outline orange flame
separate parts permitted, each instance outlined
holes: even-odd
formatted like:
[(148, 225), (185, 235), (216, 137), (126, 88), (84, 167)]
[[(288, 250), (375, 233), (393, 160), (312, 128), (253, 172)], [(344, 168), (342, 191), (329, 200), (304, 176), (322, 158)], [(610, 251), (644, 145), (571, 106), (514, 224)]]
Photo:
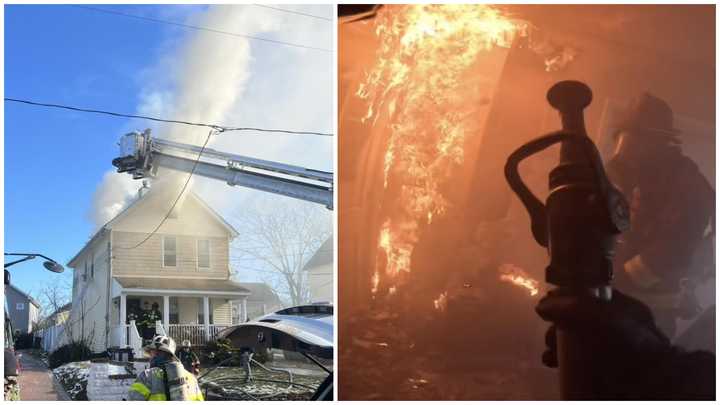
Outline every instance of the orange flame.
[(362, 120), (375, 125), (380, 119), (390, 135), (383, 163), (384, 188), (388, 189), (390, 177), (399, 192), (399, 199), (394, 202), (400, 209), (382, 224), (377, 245), (386, 259), (383, 276), (377, 266), (372, 278), (372, 293), (377, 293), (383, 277), (393, 278), (410, 271), (412, 253), (418, 238), (418, 230), (421, 223), (431, 224), (434, 218), (445, 213), (449, 205), (439, 186), (450, 177), (457, 166), (463, 162), (465, 137), (477, 133), (477, 119), (472, 116), (481, 99), (488, 99), (494, 88), (494, 81), (472, 74), (472, 68), (497, 47), (509, 47), (517, 34), (524, 32), (525, 26), (504, 16), (498, 9), (485, 5), (443, 5), (420, 4), (416, 5), (387, 6), (380, 10), (375, 20), (376, 34), (381, 38), (376, 62), (357, 91), (357, 96), (369, 102), (367, 112)]
[(530, 296), (536, 296), (539, 292), (539, 282), (536, 280), (530, 277), (520, 268), (512, 265), (507, 264), (500, 267), (500, 280), (503, 281), (509, 282), (520, 287), (527, 289)]
[(433, 301), (434, 306), (436, 310), (443, 311), (445, 311), (447, 307), (447, 291), (445, 291), (438, 296), (438, 298)]

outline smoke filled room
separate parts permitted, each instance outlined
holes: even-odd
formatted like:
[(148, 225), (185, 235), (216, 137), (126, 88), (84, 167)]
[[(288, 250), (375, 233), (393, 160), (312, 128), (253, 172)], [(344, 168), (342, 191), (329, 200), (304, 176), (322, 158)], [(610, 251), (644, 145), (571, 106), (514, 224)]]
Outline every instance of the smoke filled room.
[(339, 398), (343, 400), (406, 400), (715, 399), (715, 5), (441, 5), (340, 5), (338, 9), (338, 326)]

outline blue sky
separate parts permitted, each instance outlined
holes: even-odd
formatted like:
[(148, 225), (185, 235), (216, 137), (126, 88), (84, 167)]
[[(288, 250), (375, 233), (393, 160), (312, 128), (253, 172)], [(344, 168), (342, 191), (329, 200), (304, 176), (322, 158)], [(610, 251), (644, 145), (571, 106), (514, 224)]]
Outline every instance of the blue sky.
[[(148, 93), (160, 94), (173, 84), (163, 83), (163, 60), (178, 60), (177, 51), (187, 39), (196, 34), (193, 30), (105, 14), (69, 6), (5, 5), (5, 96), (131, 113), (146, 111)], [(95, 228), (90, 215), (93, 197), (105, 174), (112, 169), (110, 162), (117, 154), (117, 138), (128, 130), (146, 128), (146, 123), (104, 116), (40, 108), (5, 102), (5, 159), (5, 252), (40, 252), (64, 264), (84, 245)], [(273, 93), (271, 81), (257, 75), (266, 60), (273, 68), (288, 55), (306, 59), (314, 52), (257, 44), (251, 42), (252, 62), (250, 67), (251, 77), (245, 93), (261, 99)], [(223, 144), (230, 150), (264, 158), (283, 159), (288, 163), (305, 164), (296, 152), (297, 146), (283, 141), (271, 147), (250, 135), (241, 146), (233, 147), (232, 143)], [(193, 14), (205, 11), (205, 6), (103, 5), (99, 7), (174, 21), (187, 21)], [(14, 283), (23, 290), (37, 293), (44, 284), (59, 276), (42, 269), (40, 259), (10, 267)], [(332, 132), (331, 117), (326, 122), (278, 121), (272, 117), (261, 117), (248, 124)], [(209, 202), (227, 200), (226, 193), (239, 197), (243, 191), (227, 191), (224, 184), (203, 187), (218, 187), (217, 198), (209, 192)], [(329, 141), (310, 140), (304, 143), (305, 147), (328, 154), (332, 147)], [(306, 40), (284, 32), (268, 31), (264, 37), (299, 41)], [(322, 169), (331, 169), (332, 158), (312, 166)], [(236, 206), (222, 206), (218, 210), (232, 211)], [(320, 47), (331, 47), (329, 42), (311, 44)], [(302, 18), (295, 16), (296, 24), (308, 24)], [(237, 111), (254, 111), (239, 104)], [(312, 10), (317, 14), (326, 15), (322, 10)], [(332, 60), (330, 54), (320, 57)], [(228, 125), (242, 122), (221, 122)]]

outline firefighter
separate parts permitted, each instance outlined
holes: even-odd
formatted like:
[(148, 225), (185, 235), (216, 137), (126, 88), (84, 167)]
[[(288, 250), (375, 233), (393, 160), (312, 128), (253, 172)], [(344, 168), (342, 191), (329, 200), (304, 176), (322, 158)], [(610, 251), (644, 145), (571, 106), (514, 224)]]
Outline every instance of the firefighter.
[(178, 357), (185, 369), (195, 375), (199, 375), (200, 362), (198, 357), (191, 349), (191, 341), (187, 340), (183, 340), (181, 348), (178, 353)]
[(674, 337), (676, 318), (692, 319), (700, 309), (694, 294), (695, 286), (706, 278), (713, 269), (712, 254), (702, 250), (712, 250), (714, 234), (711, 226), (714, 222), (714, 191), (695, 163), (681, 152), (680, 131), (673, 127), (673, 111), (666, 102), (647, 93), (633, 100), (616, 134), (616, 150), (606, 166), (609, 177), (626, 196), (631, 207), (631, 229), (623, 234), (617, 249), (615, 286), (650, 306), (661, 329), (670, 337)]
[(159, 310), (159, 306), (156, 302), (152, 304), (151, 308), (149, 302), (146, 301), (144, 305), (145, 307), (142, 315), (143, 331), (143, 339), (149, 340), (152, 339), (155, 334), (156, 322), (161, 320), (161, 315)]
[(203, 397), (197, 381), (194, 375), (186, 370), (175, 355), (176, 344), (172, 338), (162, 335), (158, 335), (153, 338), (151, 343), (143, 349), (150, 354), (150, 362), (149, 367), (139, 374), (135, 382), (130, 386), (128, 400), (189, 401), (202, 401)]

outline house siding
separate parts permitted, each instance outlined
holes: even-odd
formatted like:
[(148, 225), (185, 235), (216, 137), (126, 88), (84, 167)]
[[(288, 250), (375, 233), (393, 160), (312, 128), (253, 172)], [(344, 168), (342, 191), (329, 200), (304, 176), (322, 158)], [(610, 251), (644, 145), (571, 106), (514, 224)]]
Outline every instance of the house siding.
[(34, 305), (35, 304), (30, 303), (28, 307), (29, 311), (28, 330), (28, 332), (33, 332), (35, 327), (37, 324), (39, 316), (39, 308)]
[(230, 303), (228, 299), (211, 299), (211, 310), (213, 314), (213, 324), (232, 324), (231, 320), (232, 316)]
[[(29, 313), (31, 304), (27, 298), (12, 288), (7, 287), (5, 291), (8, 308), (8, 314), (11, 320), (13, 329), (18, 330), (23, 333), (27, 333), (29, 326)], [(22, 310), (17, 310), (17, 304), (20, 303), (25, 304)]]
[[(73, 339), (78, 340), (83, 336), (87, 339), (91, 339), (89, 343), (92, 350), (96, 352), (105, 351), (107, 335), (107, 324), (106, 320), (107, 308), (107, 279), (109, 270), (108, 263), (108, 233), (93, 243), (81, 256), (76, 259), (77, 266), (74, 270), (73, 295), (73, 303), (70, 317)], [(87, 277), (85, 277), (85, 262), (88, 263)], [(89, 270), (92, 263), (94, 271)]]
[[(134, 249), (123, 249), (123, 247), (133, 247), (147, 237), (147, 234), (130, 232), (113, 231), (114, 250), (112, 267), (114, 276), (171, 276), (226, 279), (229, 274), (228, 257), (229, 251), (227, 238), (165, 234), (154, 234), (146, 242)], [(163, 266), (163, 236), (175, 236), (177, 241), (176, 250), (176, 266)], [(210, 269), (198, 269), (197, 264), (197, 242), (201, 239), (210, 241)]]
[(308, 270), (308, 279), (311, 301), (316, 302), (326, 301), (333, 302), (333, 267), (331, 263), (320, 266)]

